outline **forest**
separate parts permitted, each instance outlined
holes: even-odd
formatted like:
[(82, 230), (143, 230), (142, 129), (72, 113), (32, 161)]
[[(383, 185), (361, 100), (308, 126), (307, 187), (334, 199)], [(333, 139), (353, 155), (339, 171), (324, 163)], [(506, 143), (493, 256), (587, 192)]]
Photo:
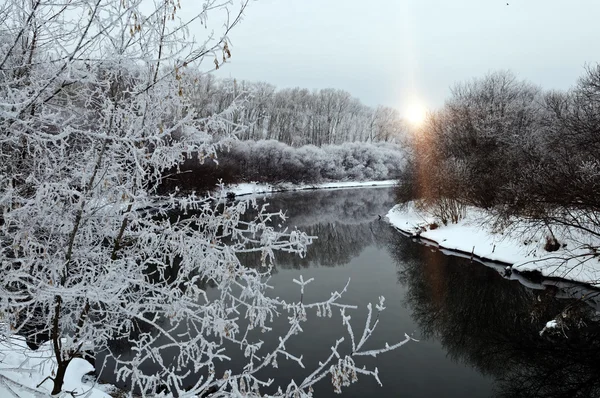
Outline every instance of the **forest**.
[(600, 237), (600, 89), (600, 65), (590, 65), (571, 90), (565, 92), (544, 90), (518, 78), (509, 71), (499, 71), (455, 86), (450, 97), (442, 109), (430, 113), (424, 124), (411, 136), (407, 158), (408, 162), (399, 181), (397, 196), (399, 203), (417, 200), (432, 211), (444, 224), (459, 221), (468, 206), (485, 209), (494, 216), (492, 222), (504, 228), (515, 222), (524, 220), (548, 231), (550, 235), (549, 250), (556, 250), (558, 244), (553, 237), (553, 228), (573, 228), (596, 238)]
[[(192, 109), (195, 118), (201, 119), (220, 113), (228, 122), (227, 129), (235, 129), (236, 140), (222, 140), (216, 150), (216, 159), (197, 160), (190, 159), (167, 170), (159, 191), (164, 194), (175, 191), (203, 191), (215, 187), (218, 183), (263, 182), (274, 184), (283, 182), (302, 183), (317, 183), (327, 181), (355, 181), (396, 179), (404, 165), (404, 148), (409, 126), (400, 116), (397, 109), (381, 106), (374, 109), (365, 105), (345, 91), (333, 89), (310, 90), (298, 88), (277, 90), (275, 86), (262, 82), (257, 83), (215, 78), (212, 74), (202, 75), (186, 72), (181, 79), (191, 83), (183, 94)], [(227, 108), (233, 103), (237, 104), (235, 111)]]
[(289, 182), (296, 184), (312, 184), (330, 181), (364, 181), (387, 180), (398, 178), (405, 165), (405, 154), (404, 147), (397, 144), (382, 142), (374, 143), (354, 142), (337, 145), (324, 145), (320, 147), (309, 145), (295, 148), (275, 140), (243, 141), (234, 140), (218, 148), (216, 154), (216, 161), (208, 159), (202, 163), (193, 158), (165, 172), (166, 177), (161, 184), (159, 192), (165, 194), (173, 192), (196, 190), (201, 191), (213, 189), (219, 183), (233, 184), (243, 182), (261, 182), (273, 184)]
[(196, 75), (192, 73), (188, 78), (194, 80), (190, 90), (184, 92), (200, 118), (223, 112), (234, 101), (243, 105), (230, 116), (232, 121), (249, 127), (237, 135), (240, 140), (275, 140), (294, 147), (309, 145), (318, 146), (340, 144), (348, 142), (400, 142), (407, 127), (398, 110), (392, 107), (380, 106), (373, 108), (365, 105), (347, 91), (329, 88), (311, 91), (300, 87), (280, 89), (270, 83), (239, 81), (232, 79), (217, 79), (213, 74)]

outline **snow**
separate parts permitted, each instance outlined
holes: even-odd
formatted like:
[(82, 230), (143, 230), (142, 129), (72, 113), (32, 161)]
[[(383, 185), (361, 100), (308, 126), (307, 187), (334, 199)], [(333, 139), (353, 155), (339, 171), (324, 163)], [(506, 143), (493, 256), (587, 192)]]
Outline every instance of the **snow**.
[(369, 187), (390, 187), (395, 185), (397, 181), (395, 180), (384, 180), (382, 181), (348, 181), (330, 182), (314, 184), (299, 184), (285, 183), (274, 185), (253, 182), (227, 185), (223, 188), (227, 192), (231, 192), (238, 196), (279, 192), (304, 190), (319, 189), (339, 189), (346, 188)]
[[(548, 231), (534, 230), (524, 221), (517, 222), (510, 230), (496, 231), (491, 228), (488, 214), (483, 210), (471, 207), (467, 209), (465, 217), (456, 224), (443, 225), (430, 214), (415, 208), (414, 203), (403, 206), (397, 205), (388, 212), (387, 218), (394, 227), (411, 236), (418, 236), (436, 243), (440, 248), (470, 254), (482, 259), (510, 264), (512, 269), (518, 271), (538, 271), (544, 276), (565, 279), (600, 287), (600, 260), (585, 247), (599, 244), (593, 237), (574, 230), (553, 228), (556, 237), (563, 246), (557, 252), (548, 252), (544, 248)], [(439, 225), (434, 230), (429, 227), (434, 223)]]
[(540, 336), (541, 336), (549, 330), (558, 328), (558, 322), (555, 320), (550, 320), (552, 321), (548, 321), (543, 329), (539, 332)]
[(552, 321), (547, 322), (545, 327), (546, 329), (555, 328), (557, 327), (557, 321), (555, 320), (550, 320)]
[[(49, 396), (52, 389), (52, 381), (48, 379), (38, 386), (56, 368), (56, 364), (51, 347), (47, 342), (37, 350), (31, 350), (26, 344), (22, 337), (14, 336), (0, 343), (0, 397), (17, 397), (22, 398), (45, 397)], [(68, 366), (63, 387), (63, 391), (73, 392), (74, 396), (83, 396), (87, 398), (110, 398), (110, 395), (91, 385), (85, 384), (81, 378), (86, 374), (94, 371), (94, 367), (84, 359), (74, 358)]]

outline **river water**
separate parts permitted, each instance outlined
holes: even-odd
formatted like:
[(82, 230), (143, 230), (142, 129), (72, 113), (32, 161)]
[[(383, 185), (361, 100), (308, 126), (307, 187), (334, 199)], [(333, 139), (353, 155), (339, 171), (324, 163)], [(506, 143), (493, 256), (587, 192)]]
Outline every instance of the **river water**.
[[(303, 259), (289, 255), (279, 255), (271, 282), (274, 287), (273, 295), (290, 300), (299, 299), (299, 290), (292, 280), (300, 277), (316, 279), (305, 290), (305, 302), (323, 300), (351, 280), (344, 302), (359, 305), (360, 309), (352, 313), (352, 324), (359, 328), (364, 324), (366, 302), (376, 303), (380, 294), (386, 297), (386, 308), (367, 348), (376, 348), (402, 340), (405, 333), (418, 340), (376, 358), (358, 359), (357, 364), (378, 368), (383, 387), (366, 376), (359, 377), (359, 382), (343, 390), (342, 397), (600, 397), (600, 331), (595, 302), (596, 292), (551, 281), (520, 281), (503, 276), (501, 267), (488, 267), (464, 258), (449, 256), (401, 235), (385, 222), (385, 214), (394, 204), (392, 188), (366, 188), (282, 193), (267, 198), (272, 210), (285, 209), (289, 218), (287, 225), (294, 226), (318, 238)], [(295, 337), (288, 346), (290, 352), (304, 356), (305, 371), (292, 361), (280, 360), (277, 369), (269, 369), (269, 375), (277, 382), (292, 378), (299, 382), (322, 360), (327, 357), (336, 338), (345, 334), (339, 316), (320, 318), (310, 314), (303, 334)], [(315, 390), (315, 397), (335, 397), (329, 379), (324, 379)], [(540, 334), (546, 323), (557, 315), (561, 317), (563, 327)], [(113, 382), (110, 372), (105, 371), (99, 378)], [(275, 321), (275, 328), (284, 328), (286, 319)], [(243, 357), (232, 354), (234, 363)]]

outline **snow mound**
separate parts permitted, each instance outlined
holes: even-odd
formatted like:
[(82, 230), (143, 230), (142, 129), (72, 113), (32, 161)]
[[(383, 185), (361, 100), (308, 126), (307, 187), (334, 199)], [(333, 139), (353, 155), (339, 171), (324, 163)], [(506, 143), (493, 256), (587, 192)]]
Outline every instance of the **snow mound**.
[[(52, 375), (57, 366), (51, 347), (48, 343), (43, 345), (37, 350), (31, 350), (27, 345), (22, 337), (15, 336), (0, 342), (0, 397), (11, 397), (30, 398), (49, 397), (53, 384), (47, 377)], [(87, 398), (110, 398), (110, 395), (91, 385), (85, 384), (81, 378), (86, 374), (94, 371), (94, 367), (84, 359), (74, 358), (68, 366), (63, 387), (63, 391), (73, 392), (63, 396), (83, 396)]]

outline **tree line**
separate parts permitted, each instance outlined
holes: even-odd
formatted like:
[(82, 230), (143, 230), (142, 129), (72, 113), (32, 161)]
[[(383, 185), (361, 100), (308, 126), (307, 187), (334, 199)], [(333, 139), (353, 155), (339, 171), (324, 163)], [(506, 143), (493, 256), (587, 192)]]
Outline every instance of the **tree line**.
[(390, 107), (380, 106), (373, 108), (366, 105), (346, 91), (332, 88), (311, 91), (302, 87), (278, 89), (273, 85), (263, 82), (238, 81), (234, 79), (219, 79), (210, 74), (200, 75), (191, 74), (189, 78), (192, 83), (186, 92), (199, 117), (207, 117), (213, 114), (223, 112), (235, 99), (244, 105), (236, 112), (231, 114), (232, 121), (249, 127), (238, 135), (241, 140), (276, 140), (291, 146), (338, 144), (346, 142), (398, 142), (405, 130), (405, 124), (398, 111)]
[(210, 159), (200, 163), (196, 158), (188, 159), (182, 164), (167, 171), (159, 192), (166, 194), (178, 191), (201, 191), (213, 189), (221, 181), (225, 183), (234, 183), (254, 181), (275, 184), (284, 182), (301, 183), (316, 183), (330, 181), (359, 181), (397, 179), (405, 165), (405, 152), (400, 145), (389, 143), (346, 143), (339, 145), (325, 145), (321, 147), (308, 145), (296, 148), (275, 140), (243, 141), (236, 140), (217, 149), (217, 162)]
[(588, 66), (572, 89), (565, 91), (546, 91), (528, 82), (517, 79), (515, 75), (507, 71), (493, 72), (482, 78), (459, 84), (453, 88), (451, 97), (440, 110), (430, 113), (425, 122), (410, 138), (408, 162), (397, 190), (398, 201), (403, 202), (417, 199), (436, 213), (443, 222), (457, 222), (468, 205), (487, 209), (494, 215), (497, 222), (507, 225), (517, 217), (551, 230), (551, 226), (572, 227), (600, 238), (600, 65)]

